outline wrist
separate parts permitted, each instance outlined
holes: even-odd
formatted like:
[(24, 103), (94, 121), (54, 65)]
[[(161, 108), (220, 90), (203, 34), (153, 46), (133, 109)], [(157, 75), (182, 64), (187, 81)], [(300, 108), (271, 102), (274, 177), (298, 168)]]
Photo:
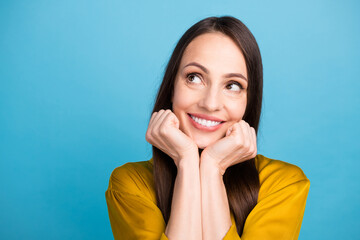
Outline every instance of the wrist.
[(221, 163), (221, 162), (216, 161), (216, 160), (209, 157), (202, 156), (201, 158), (200, 165), (200, 170), (203, 172), (205, 172), (212, 175), (219, 175), (223, 176), (226, 170), (226, 169)]
[(178, 170), (197, 169), (199, 169), (199, 157), (197, 153), (192, 153), (194, 154), (190, 154), (180, 157), (178, 163), (179, 163), (178, 168)]

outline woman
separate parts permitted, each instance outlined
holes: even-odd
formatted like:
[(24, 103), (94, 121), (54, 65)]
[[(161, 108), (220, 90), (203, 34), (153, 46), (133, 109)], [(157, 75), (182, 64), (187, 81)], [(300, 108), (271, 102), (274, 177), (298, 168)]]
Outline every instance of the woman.
[(111, 225), (115, 239), (293, 239), (298, 239), (310, 182), (299, 167), (282, 161), (270, 159), (257, 153), (256, 138), (260, 117), (262, 97), (262, 65), (260, 53), (256, 40), (244, 24), (236, 18), (226, 16), (207, 18), (193, 25), (180, 39), (169, 61), (157, 97), (146, 135), (146, 140), (153, 145), (153, 157), (149, 161), (131, 162), (115, 169), (111, 175), (106, 197)]

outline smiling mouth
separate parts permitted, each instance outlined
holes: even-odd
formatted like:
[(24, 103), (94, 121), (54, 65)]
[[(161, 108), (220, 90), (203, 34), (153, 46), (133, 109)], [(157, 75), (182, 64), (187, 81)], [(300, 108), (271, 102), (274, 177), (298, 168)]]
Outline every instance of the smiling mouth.
[(194, 115), (188, 114), (195, 122), (205, 127), (214, 127), (219, 125), (220, 124), (224, 122), (222, 121), (214, 121), (201, 118), (193, 116)]

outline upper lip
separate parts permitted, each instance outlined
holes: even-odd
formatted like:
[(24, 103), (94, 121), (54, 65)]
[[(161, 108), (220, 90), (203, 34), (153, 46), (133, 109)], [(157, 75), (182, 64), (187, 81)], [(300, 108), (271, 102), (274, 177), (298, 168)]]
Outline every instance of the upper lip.
[(223, 120), (215, 117), (203, 114), (199, 114), (189, 113), (191, 115), (195, 117), (197, 117), (203, 119), (212, 121), (223, 122)]

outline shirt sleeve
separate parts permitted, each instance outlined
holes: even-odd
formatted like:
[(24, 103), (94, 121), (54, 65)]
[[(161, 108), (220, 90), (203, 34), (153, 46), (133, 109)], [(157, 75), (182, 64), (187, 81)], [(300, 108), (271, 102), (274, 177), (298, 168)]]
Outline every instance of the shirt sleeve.
[(127, 193), (121, 193), (114, 190), (106, 190), (106, 198), (111, 226), (115, 240), (140, 239), (166, 240), (168, 239), (164, 232), (165, 228), (165, 224), (160, 210), (150, 201), (145, 198)]
[(105, 193), (111, 227), (115, 240), (141, 239), (152, 240), (168, 240), (168, 239), (164, 232), (166, 226), (161, 212), (154, 201), (145, 194), (144, 193), (145, 189), (136, 178), (136, 174), (130, 173), (128, 169), (123, 167), (115, 170), (110, 178), (109, 187)]
[(223, 239), (226, 240), (256, 240), (260, 239), (265, 240), (294, 240), (298, 238), (305, 209), (306, 201), (310, 186), (310, 182), (307, 178), (291, 183), (271, 193), (259, 201), (252, 211), (251, 211), (246, 220), (241, 238), (238, 235), (235, 223), (232, 217), (232, 225)]

